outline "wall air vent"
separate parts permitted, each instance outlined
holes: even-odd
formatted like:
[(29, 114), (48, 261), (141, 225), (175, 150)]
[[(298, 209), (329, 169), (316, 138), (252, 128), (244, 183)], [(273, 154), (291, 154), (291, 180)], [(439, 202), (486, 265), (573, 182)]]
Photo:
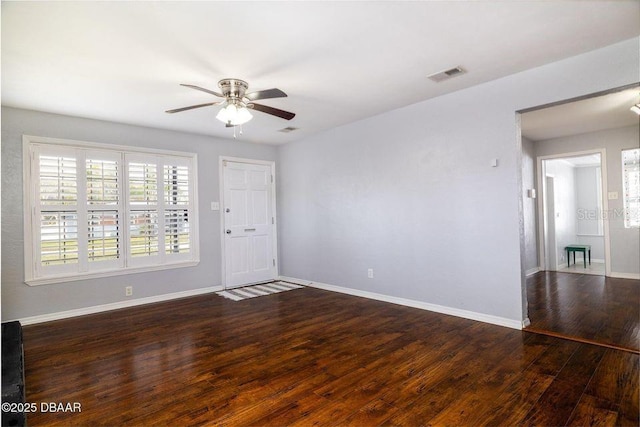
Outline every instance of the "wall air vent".
[(433, 74), (427, 77), (431, 80), (435, 82), (441, 82), (460, 75), (465, 73), (466, 71), (459, 66), (450, 69)]
[(278, 130), (278, 132), (288, 133), (299, 129), (299, 128), (289, 126), (291, 127), (286, 127), (282, 129)]

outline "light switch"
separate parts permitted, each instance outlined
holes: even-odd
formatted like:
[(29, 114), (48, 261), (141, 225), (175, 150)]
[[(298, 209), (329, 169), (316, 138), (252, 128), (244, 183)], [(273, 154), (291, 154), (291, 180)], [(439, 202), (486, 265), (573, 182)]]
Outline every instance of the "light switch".
[(536, 198), (536, 190), (534, 189), (528, 189), (527, 192), (528, 197), (534, 199)]
[(608, 192), (608, 199), (611, 200), (617, 200), (618, 198), (618, 192)]
[(492, 159), (491, 164), (492, 167), (497, 167), (498, 165), (498, 160), (499, 159), (496, 158)]
[(211, 202), (211, 210), (214, 211), (218, 211), (220, 210), (220, 206), (219, 202)]

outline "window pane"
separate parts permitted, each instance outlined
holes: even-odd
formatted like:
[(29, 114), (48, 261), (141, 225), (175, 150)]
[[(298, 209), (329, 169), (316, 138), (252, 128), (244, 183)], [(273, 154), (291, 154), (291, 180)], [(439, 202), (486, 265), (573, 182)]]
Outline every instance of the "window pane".
[(50, 265), (78, 263), (77, 215), (75, 212), (43, 212), (40, 216), (40, 246), (41, 264), (44, 266)]
[(156, 204), (157, 202), (158, 181), (157, 172), (157, 165), (150, 163), (141, 163), (129, 162), (129, 189), (130, 203), (139, 205), (142, 204)]
[(72, 205), (77, 203), (77, 176), (76, 159), (72, 157), (62, 156), (55, 156), (39, 155), (39, 167), (40, 171), (39, 184), (40, 203), (43, 205)]
[(89, 262), (118, 259), (120, 254), (119, 245), (120, 247), (118, 220), (118, 211), (88, 211), (88, 258)]
[(623, 176), (623, 190), (624, 212), (624, 224), (626, 228), (636, 227), (640, 227), (640, 149), (622, 150)]
[(118, 203), (118, 161), (87, 159), (86, 164), (87, 190), (87, 203), (92, 204), (110, 204), (114, 205)]
[(132, 256), (149, 256), (158, 254), (158, 216), (156, 211), (134, 211), (130, 212), (130, 222), (129, 227), (131, 252)]
[(188, 210), (165, 210), (165, 249), (166, 253), (188, 253), (190, 249), (189, 224), (188, 219)]
[(176, 166), (164, 165), (164, 185), (165, 203), (168, 205), (189, 204), (189, 171), (187, 166)]

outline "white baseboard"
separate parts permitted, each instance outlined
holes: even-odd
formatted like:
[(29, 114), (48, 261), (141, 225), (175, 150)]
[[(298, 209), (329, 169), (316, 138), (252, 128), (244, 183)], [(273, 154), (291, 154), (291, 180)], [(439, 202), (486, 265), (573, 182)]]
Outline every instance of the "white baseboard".
[(439, 313), (506, 327), (521, 330), (528, 325), (528, 319), (521, 321), (465, 310), (433, 304), (420, 301), (396, 297), (365, 291), (359, 290), (333, 285), (305, 280), (283, 276), (280, 276), (280, 280), (286, 281), (310, 287), (357, 296), (380, 301), (411, 307)]
[(540, 271), (540, 266), (536, 267), (526, 270), (525, 273), (526, 276), (530, 276)]
[(40, 323), (102, 312), (152, 303), (199, 295), (223, 290), (223, 286), (210, 287), (172, 293), (142, 298), (135, 299), (100, 305), (47, 314), (28, 317), (17, 319), (23, 325), (27, 325)]
[(640, 274), (630, 273), (625, 273), (611, 272), (609, 277), (616, 278), (631, 279), (640, 280)]

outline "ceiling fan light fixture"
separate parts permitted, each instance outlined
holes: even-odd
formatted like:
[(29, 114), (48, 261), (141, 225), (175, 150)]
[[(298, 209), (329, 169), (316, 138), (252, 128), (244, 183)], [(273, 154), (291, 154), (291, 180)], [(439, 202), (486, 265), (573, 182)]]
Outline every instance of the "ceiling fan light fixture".
[(640, 115), (640, 103), (634, 105), (630, 108), (630, 112), (631, 111), (639, 115)]
[(244, 124), (251, 120), (253, 117), (246, 107), (241, 105), (239, 108), (234, 104), (230, 103), (219, 111), (216, 117), (221, 122), (235, 126)]

